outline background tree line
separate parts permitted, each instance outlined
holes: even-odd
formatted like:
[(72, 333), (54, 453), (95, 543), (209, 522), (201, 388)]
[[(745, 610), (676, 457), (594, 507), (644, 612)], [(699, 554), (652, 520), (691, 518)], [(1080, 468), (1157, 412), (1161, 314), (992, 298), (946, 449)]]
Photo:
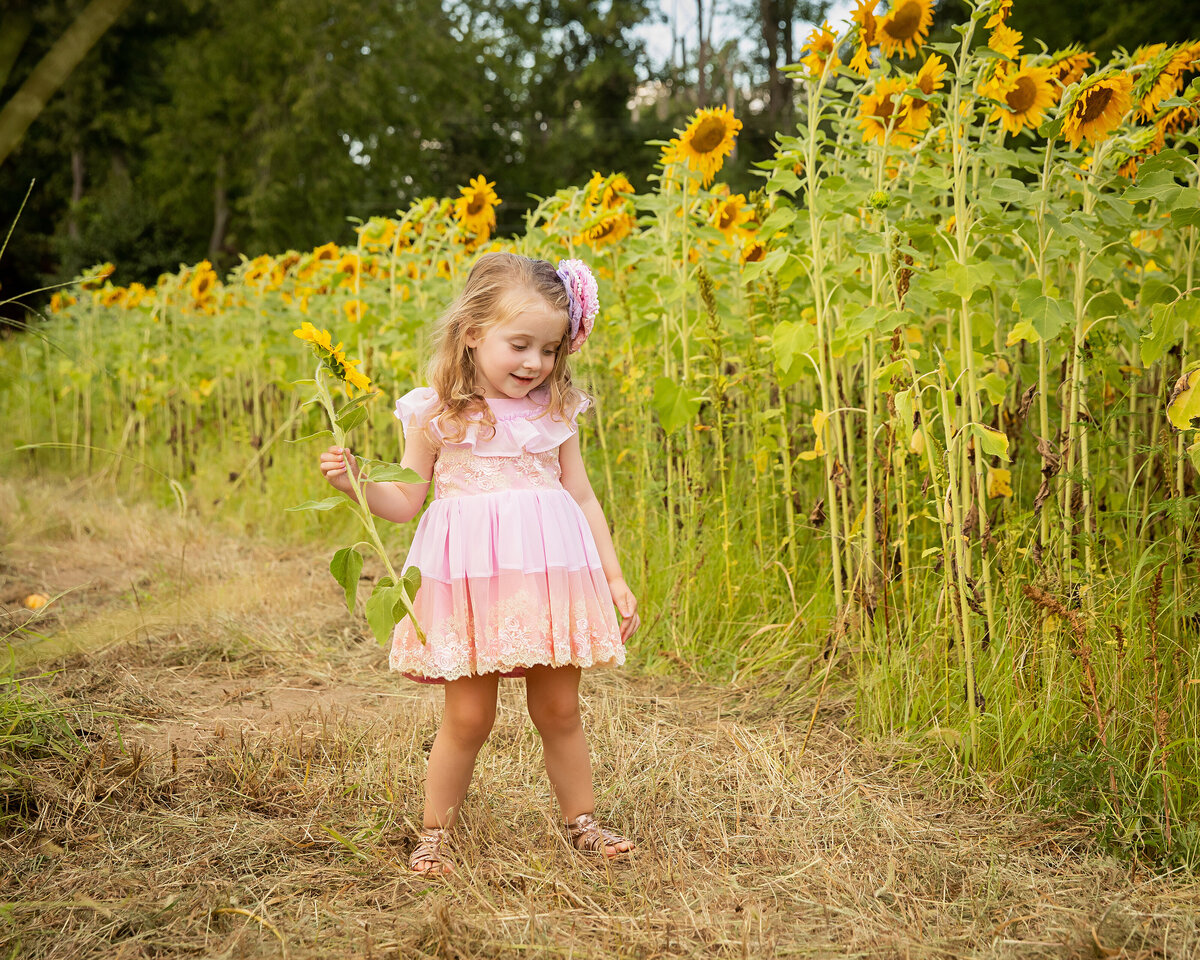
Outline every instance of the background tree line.
[[(518, 232), (532, 196), (586, 180), (592, 170), (623, 170), (640, 189), (659, 154), (644, 141), (668, 138), (694, 107), (728, 103), (745, 125), (727, 174), (735, 190), (758, 186), (752, 162), (768, 154), (774, 133), (793, 130), (793, 92), (781, 66), (797, 60), (807, 32), (830, 9), (827, 0), (737, 0), (720, 12), (741, 26), (733, 38), (713, 39), (715, 0), (695, 0), (697, 36), (675, 45), (668, 63), (652, 65), (635, 28), (663, 16), (652, 0), (508, 0), (493, 5), (443, 0), (109, 0), (119, 11), (0, 162), (0, 212), (11, 222), (32, 179), (37, 181), (0, 268), (0, 290), (9, 295), (67, 277), (100, 260), (118, 263), (121, 281), (153, 282), (159, 272), (207, 257), (223, 268), (245, 256), (352, 239), (348, 218), (392, 213), (419, 196), (448, 195), (479, 173), (497, 182), (499, 233)], [(1190, 0), (1130, 4), (1109, 0), (1065, 0), (1051, 4), (1017, 3), (1011, 24), (1059, 46), (1078, 40), (1099, 53), (1153, 39), (1182, 40), (1197, 27)], [(54, 45), (98, 0), (4, 1), (0, 3), (0, 111), (10, 107)], [(962, 17), (958, 0), (943, 0), (937, 11), (940, 30)], [(640, 88), (656, 101), (631, 111), (628, 104)]]

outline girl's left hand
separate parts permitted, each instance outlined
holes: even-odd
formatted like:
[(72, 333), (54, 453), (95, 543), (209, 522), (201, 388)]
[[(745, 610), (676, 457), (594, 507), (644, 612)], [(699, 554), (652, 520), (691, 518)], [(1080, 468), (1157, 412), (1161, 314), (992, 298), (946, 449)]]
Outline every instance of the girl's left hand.
[(640, 625), (640, 619), (637, 613), (637, 600), (623, 579), (618, 578), (609, 583), (610, 591), (614, 602), (622, 617), (621, 630), (622, 642), (627, 641)]

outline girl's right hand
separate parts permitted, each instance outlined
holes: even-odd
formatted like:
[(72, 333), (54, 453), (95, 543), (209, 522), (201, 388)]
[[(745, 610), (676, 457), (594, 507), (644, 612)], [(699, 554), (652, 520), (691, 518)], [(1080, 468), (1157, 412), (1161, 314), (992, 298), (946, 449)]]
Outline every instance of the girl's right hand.
[(360, 469), (355, 459), (348, 449), (343, 447), (332, 446), (320, 455), (320, 468), (324, 477), (335, 489), (348, 494), (352, 493), (352, 486), (347, 470), (347, 462), (353, 470), (356, 478), (360, 476)]

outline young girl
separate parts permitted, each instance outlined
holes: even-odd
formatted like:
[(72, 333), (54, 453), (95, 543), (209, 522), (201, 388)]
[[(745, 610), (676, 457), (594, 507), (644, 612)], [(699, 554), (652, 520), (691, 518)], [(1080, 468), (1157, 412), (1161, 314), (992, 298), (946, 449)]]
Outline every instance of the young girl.
[[(594, 817), (590, 756), (580, 717), (578, 687), (582, 667), (625, 663), (624, 643), (638, 627), (637, 602), (623, 578), (603, 511), (590, 486), (580, 452), (576, 418), (592, 401), (572, 385), (567, 359), (589, 336), (597, 309), (595, 278), (581, 260), (563, 260), (559, 265), (506, 253), (487, 253), (476, 260), (463, 291), (440, 320), (426, 387), (414, 389), (395, 402), (406, 440), (401, 464), (435, 481), (435, 498), (420, 520), (404, 567), (417, 565), (423, 577), (413, 605), (428, 642), (422, 645), (409, 618), (396, 625), (388, 666), (415, 681), (445, 684), (445, 714), (429, 756), (423, 824), (410, 866), (415, 872), (449, 872), (443, 845), (465, 797), (477, 755), (494, 722), (499, 677), (525, 677), (528, 711), (543, 740), (545, 764), (576, 849), (615, 857), (632, 850), (632, 841), (601, 827)], [(422, 510), (429, 481), (418, 483), (367, 483), (363, 491), (371, 512), (382, 518), (405, 523)], [(319, 458), (327, 482), (353, 497), (346, 468), (359, 469), (347, 448), (331, 447)]]

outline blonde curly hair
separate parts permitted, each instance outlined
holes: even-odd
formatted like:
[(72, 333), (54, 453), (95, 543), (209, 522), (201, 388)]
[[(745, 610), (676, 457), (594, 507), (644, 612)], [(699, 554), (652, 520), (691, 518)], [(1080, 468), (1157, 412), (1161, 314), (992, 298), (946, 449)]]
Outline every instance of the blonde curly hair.
[[(446, 441), (459, 442), (464, 438), (469, 420), (477, 419), (495, 433), (495, 419), (478, 382), (474, 351), (465, 341), (512, 321), (524, 311), (534, 297), (539, 297), (552, 309), (562, 312), (565, 333), (556, 353), (554, 366), (547, 380), (537, 389), (549, 391), (546, 415), (566, 420), (566, 410), (575, 408), (586, 395), (573, 385), (568, 362), (569, 331), (567, 291), (554, 266), (548, 261), (505, 252), (492, 252), (481, 255), (471, 268), (463, 290), (438, 319), (433, 352), (426, 373), (429, 385), (436, 391), (441, 405), (431, 413)], [(427, 423), (426, 434), (436, 443)]]

